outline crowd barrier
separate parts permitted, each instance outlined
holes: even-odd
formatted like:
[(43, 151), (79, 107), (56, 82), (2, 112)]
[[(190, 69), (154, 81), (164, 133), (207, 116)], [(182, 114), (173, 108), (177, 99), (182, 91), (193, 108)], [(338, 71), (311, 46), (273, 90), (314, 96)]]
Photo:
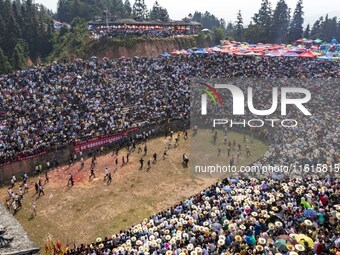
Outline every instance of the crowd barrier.
[[(74, 144), (69, 144), (61, 148), (38, 155), (33, 156), (28, 158), (0, 166), (0, 186), (2, 186), (9, 183), (12, 176), (15, 175), (19, 181), (24, 173), (26, 173), (30, 176), (35, 175), (44, 171), (52, 169), (58, 166), (70, 164), (71, 157), (77, 163), (82, 156), (85, 160), (89, 157), (93, 157), (94, 153), (99, 154), (105, 154), (111, 152), (118, 146), (124, 146), (124, 143), (131, 137), (138, 141), (137, 137), (141, 137), (146, 134), (148, 134), (149, 138), (155, 138), (159, 136), (163, 136), (168, 129), (173, 130), (174, 131), (188, 129), (190, 128), (190, 119), (176, 119), (178, 120), (165, 121), (155, 124), (151, 124), (118, 132), (114, 134), (103, 138), (110, 140), (108, 143), (98, 144), (101, 146), (92, 146), (95, 141), (91, 140)], [(255, 129), (236, 129), (232, 128), (231, 131), (239, 132), (254, 137), (254, 138), (268, 142), (269, 139), (268, 134), (261, 133)], [(86, 143), (86, 150), (82, 150), (82, 154), (80, 156), (80, 147)], [(50, 162), (50, 169), (47, 168), (47, 162)], [(269, 127), (266, 131), (273, 132)], [(39, 170), (37, 173), (36, 169), (37, 165)], [(121, 134), (124, 133), (123, 140)], [(107, 141), (103, 139), (99, 141)], [(74, 155), (76, 155), (76, 159), (74, 159)]]
[[(12, 176), (15, 175), (17, 179), (21, 181), (23, 174), (26, 173), (30, 176), (35, 175), (44, 171), (49, 170), (54, 168), (61, 165), (65, 165), (70, 163), (71, 157), (74, 161), (74, 155), (76, 155), (76, 161), (79, 161), (82, 156), (85, 159), (94, 155), (94, 153), (99, 154), (105, 154), (111, 151), (118, 146), (124, 145), (124, 142), (131, 137), (135, 139), (137, 137), (142, 137), (143, 134), (147, 134), (151, 139), (161, 135), (164, 135), (166, 130), (170, 129), (175, 131), (189, 128), (189, 119), (178, 119), (174, 120), (163, 121), (156, 124), (151, 124), (131, 129), (126, 133), (123, 139), (116, 139), (121, 138), (119, 134), (128, 130), (121, 131), (113, 135), (108, 143), (98, 144), (101, 146), (91, 146), (93, 145), (90, 141), (85, 142), (87, 149), (83, 151), (81, 156), (80, 153), (79, 145), (84, 144), (83, 142), (75, 144), (69, 144), (61, 148), (46, 152), (42, 155), (37, 155), (0, 166), (0, 186), (2, 186), (9, 183)], [(47, 162), (51, 164), (48, 170), (47, 163)], [(37, 165), (39, 170), (37, 172), (36, 170)]]

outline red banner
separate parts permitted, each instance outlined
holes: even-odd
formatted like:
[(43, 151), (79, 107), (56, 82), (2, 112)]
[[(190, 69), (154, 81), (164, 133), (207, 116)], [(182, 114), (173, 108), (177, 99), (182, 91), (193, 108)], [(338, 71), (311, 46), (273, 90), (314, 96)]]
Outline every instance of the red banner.
[(30, 159), (38, 157), (44, 155), (48, 153), (48, 151), (45, 151), (41, 152), (41, 153), (30, 156), (24, 157), (18, 157), (17, 159), (1, 164), (0, 165), (1, 166), (9, 165), (10, 164), (14, 162), (27, 160)]
[(112, 135), (104, 136), (99, 136), (86, 141), (78, 142), (77, 141), (74, 145), (74, 151), (75, 153), (79, 153), (81, 151), (85, 151), (91, 149), (97, 148), (111, 143), (119, 141), (123, 138), (127, 136), (129, 133), (134, 131), (138, 129), (139, 128), (135, 128), (123, 132)]

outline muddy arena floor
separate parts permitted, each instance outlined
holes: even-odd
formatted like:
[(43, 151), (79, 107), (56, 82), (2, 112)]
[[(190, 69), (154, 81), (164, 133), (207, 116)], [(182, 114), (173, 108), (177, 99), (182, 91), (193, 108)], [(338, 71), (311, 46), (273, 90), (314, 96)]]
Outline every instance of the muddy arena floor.
[[(44, 247), (45, 242), (50, 238), (55, 241), (60, 240), (63, 246), (69, 243), (71, 247), (75, 241), (77, 244), (94, 242), (97, 237), (110, 236), (128, 228), (157, 212), (170, 207), (190, 196), (195, 194), (208, 187), (219, 180), (210, 178), (198, 179), (191, 178), (189, 168), (183, 167), (182, 160), (183, 153), (189, 153), (190, 141), (181, 138), (178, 146), (168, 151), (169, 157), (163, 160), (162, 156), (169, 139), (161, 137), (147, 141), (148, 151), (145, 157), (143, 152), (138, 154), (137, 150), (130, 155), (129, 163), (122, 166), (121, 161), (122, 156), (128, 154), (125, 149), (120, 151), (118, 157), (120, 163), (117, 172), (113, 173), (115, 169), (115, 156), (111, 153), (98, 157), (95, 169), (96, 178), (89, 180), (91, 159), (85, 160), (85, 167), (81, 170), (79, 161), (71, 166), (65, 166), (54, 169), (48, 173), (49, 181), (44, 187), (45, 194), (39, 197), (35, 192), (34, 184), (39, 177), (33, 177), (28, 179), (29, 192), (24, 195), (23, 206), (15, 216), (32, 238), (40, 247)], [(251, 149), (256, 152), (249, 158), (241, 159), (241, 163), (248, 163), (260, 157), (267, 149), (266, 145), (256, 139), (251, 145)], [(105, 167), (108, 167), (112, 174), (112, 183), (108, 185), (103, 181)], [(147, 172), (147, 162), (155, 151), (158, 155), (158, 160)], [(7, 187), (2, 187), (0, 191), (0, 200), (5, 203), (7, 196)], [(74, 187), (67, 187), (68, 176), (70, 172), (74, 177)], [(229, 139), (243, 140), (243, 135), (231, 132)], [(37, 215), (32, 217), (32, 202), (36, 203)], [(139, 160), (143, 155), (144, 160), (144, 166), (141, 170)], [(18, 192), (18, 184), (15, 185), (14, 192)], [(40, 177), (44, 182), (45, 178), (43, 173)]]

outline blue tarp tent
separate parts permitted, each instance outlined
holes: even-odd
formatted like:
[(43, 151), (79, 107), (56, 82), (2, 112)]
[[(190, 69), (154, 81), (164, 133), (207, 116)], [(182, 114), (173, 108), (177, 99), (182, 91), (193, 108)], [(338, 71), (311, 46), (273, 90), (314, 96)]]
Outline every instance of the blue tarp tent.
[(282, 55), (285, 57), (299, 57), (299, 54), (294, 51), (289, 51), (284, 54)]
[(170, 57), (171, 55), (169, 53), (165, 52), (161, 54), (160, 55), (160, 56), (165, 57)]
[(199, 49), (194, 52), (196, 54), (205, 54), (208, 52), (204, 49)]

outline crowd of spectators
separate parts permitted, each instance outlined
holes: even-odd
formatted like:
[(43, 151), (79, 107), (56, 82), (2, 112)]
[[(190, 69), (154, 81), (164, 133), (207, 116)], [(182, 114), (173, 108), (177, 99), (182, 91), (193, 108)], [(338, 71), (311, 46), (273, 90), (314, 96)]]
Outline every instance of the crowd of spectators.
[(321, 179), (315, 176), (306, 178), (293, 178), (279, 181), (272, 179), (260, 180), (255, 178), (247, 179), (226, 179), (170, 208), (156, 214), (127, 230), (103, 239), (99, 238), (94, 243), (87, 245), (81, 244), (68, 250), (67, 254), (103, 254), (108, 255), (129, 254), (204, 255), (283, 255), (339, 254), (340, 250), (339, 223), (340, 216), (339, 193), (339, 184), (337, 180)]
[(98, 40), (104, 38), (122, 38), (131, 37), (160, 38), (173, 37), (178, 36), (191, 35), (195, 34), (195, 32), (191, 30), (169, 30), (163, 29), (165, 30), (147, 29), (108, 29), (102, 30), (98, 29), (90, 32), (91, 33), (91, 37)]
[[(339, 77), (339, 62), (334, 62), (298, 59), (293, 60), (266, 58), (257, 59), (253, 57), (235, 57), (219, 54), (205, 54), (201, 55), (138, 58), (111, 60), (107, 59), (86, 61), (79, 59), (71, 63), (54, 63), (48, 66), (25, 70), (0, 76), (0, 163), (9, 162), (18, 158), (34, 155), (40, 152), (53, 149), (76, 141), (86, 140), (99, 135), (112, 133), (138, 125), (147, 125), (174, 118), (181, 119), (189, 117), (190, 82), (192, 77), (209, 78), (254, 77), (263, 78), (321, 78), (330, 79)], [(334, 147), (311, 145), (316, 149), (325, 147), (324, 152), (332, 152), (337, 142), (338, 126), (336, 121), (338, 96), (336, 88), (330, 83), (314, 88), (316, 94), (312, 104), (313, 117), (310, 121), (320, 126), (316, 129), (311, 123), (308, 128), (300, 129), (300, 134), (324, 138), (318, 140), (321, 144), (328, 143)], [(294, 144), (285, 141), (286, 146), (297, 147), (293, 144), (303, 145), (303, 136), (295, 136), (297, 129), (289, 131), (294, 139)], [(285, 161), (287, 157), (281, 157), (284, 152), (273, 145), (268, 153), (276, 153)], [(300, 152), (302, 158), (306, 155)]]
[[(0, 121), (0, 163), (8, 162), (17, 158), (31, 155), (76, 141), (85, 140), (95, 136), (108, 134), (140, 124), (144, 125), (171, 118), (189, 118), (190, 79), (195, 77), (208, 78), (251, 77), (268, 78), (299, 78), (303, 77), (326, 78), (339, 77), (339, 62), (334, 62), (298, 59), (292, 60), (265, 58), (258, 59), (251, 57), (232, 57), (227, 55), (213, 54), (200, 55), (142, 58), (135, 57), (130, 59), (110, 60), (106, 59), (86, 61), (79, 59), (71, 63), (54, 63), (48, 66), (20, 71), (10, 74), (0, 76), (0, 108), (1, 112)], [(323, 142), (329, 141), (336, 144), (337, 140), (327, 135), (337, 133), (336, 121), (317, 122), (319, 117), (325, 114), (329, 115), (326, 119), (337, 116), (337, 91), (331, 83), (314, 88), (317, 97), (314, 101), (313, 114), (315, 123), (319, 125), (317, 130), (310, 123), (310, 130), (303, 129), (304, 133), (320, 130), (315, 139), (323, 135)]]
[[(190, 84), (194, 77), (227, 79), (232, 78), (256, 78), (281, 80), (280, 84), (289, 84), (288, 79), (295, 78), (301, 81), (311, 77), (317, 82), (305, 85), (312, 92), (313, 100), (307, 105), (312, 114), (310, 118), (297, 117), (301, 125), (291, 129), (278, 128), (275, 133), (269, 135), (269, 148), (264, 157), (254, 164), (265, 162), (277, 164), (289, 163), (310, 164), (325, 163), (332, 166), (339, 162), (339, 127), (338, 122), (339, 102), (338, 80), (340, 76), (340, 63), (305, 59), (258, 58), (225, 55), (217, 53), (185, 56), (135, 58), (114, 60), (109, 59), (84, 61), (79, 59), (71, 63), (55, 63), (51, 65), (0, 76), (0, 163), (31, 155), (76, 141), (86, 140), (95, 136), (112, 133), (138, 125), (154, 124), (169, 119), (185, 119), (189, 117), (190, 101)], [(80, 246), (69, 250), (68, 254), (173, 254), (177, 255), (216, 254), (292, 254), (335, 254), (340, 251), (339, 227), (340, 211), (338, 180), (331, 177), (319, 178), (311, 175), (307, 177), (278, 180), (268, 179), (263, 181), (255, 178), (247, 179), (226, 179), (167, 210), (154, 215), (128, 230), (103, 240), (98, 238), (94, 244)], [(266, 110), (269, 105), (268, 97), (271, 86), (260, 87), (259, 101)]]

